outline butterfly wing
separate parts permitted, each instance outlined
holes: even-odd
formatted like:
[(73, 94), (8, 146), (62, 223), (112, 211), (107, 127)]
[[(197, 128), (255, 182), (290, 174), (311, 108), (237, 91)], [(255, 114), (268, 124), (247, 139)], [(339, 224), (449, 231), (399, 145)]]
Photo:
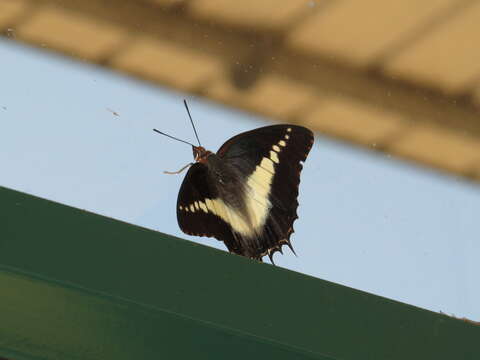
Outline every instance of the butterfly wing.
[(177, 217), (180, 228), (187, 234), (211, 237), (224, 241), (230, 252), (260, 260), (265, 254), (270, 256), (276, 251), (281, 251), (282, 244), (290, 246), (290, 236), (293, 231), (293, 223), (297, 217), (297, 201), (299, 180), (303, 162), (306, 158), (313, 143), (313, 135), (311, 131), (301, 126), (287, 125), (276, 125), (257, 129), (237, 135), (221, 146), (216, 155), (211, 155), (206, 163), (197, 163), (191, 166), (182, 184), (177, 201)]
[(297, 211), (298, 203), (297, 199), (302, 165), (310, 150), (314, 140), (313, 133), (305, 127), (290, 125), (275, 125), (257, 129), (240, 134), (232, 138), (220, 147), (217, 154), (225, 163), (237, 169), (247, 189), (245, 199), (246, 209), (254, 228), (251, 234), (240, 234), (242, 242), (241, 248), (251, 257), (259, 259), (265, 255), (271, 256), (275, 251), (281, 251), (282, 245), (286, 244), (290, 246), (290, 236), (293, 231), (293, 222), (298, 218)]
[(240, 253), (240, 250), (235, 247), (236, 242), (230, 226), (220, 217), (215, 215), (217, 212), (213, 200), (218, 198), (217, 181), (213, 177), (206, 165), (201, 163), (195, 163), (189, 169), (184, 179), (180, 189), (177, 201), (177, 217), (178, 223), (182, 231), (190, 235), (212, 237), (224, 241), (230, 252)]

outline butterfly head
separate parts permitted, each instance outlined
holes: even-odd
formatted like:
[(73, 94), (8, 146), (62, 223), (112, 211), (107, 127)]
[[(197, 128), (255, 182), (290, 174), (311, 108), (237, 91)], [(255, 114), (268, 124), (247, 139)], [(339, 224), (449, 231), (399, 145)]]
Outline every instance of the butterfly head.
[(206, 163), (207, 161), (207, 157), (212, 153), (204, 148), (205, 147), (199, 146), (192, 146), (193, 154), (193, 155), (195, 162)]

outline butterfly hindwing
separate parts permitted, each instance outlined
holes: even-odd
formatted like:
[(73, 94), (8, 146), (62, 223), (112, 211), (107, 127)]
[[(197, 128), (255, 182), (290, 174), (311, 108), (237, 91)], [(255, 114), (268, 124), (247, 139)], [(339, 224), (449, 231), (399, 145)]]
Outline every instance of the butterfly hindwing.
[(218, 193), (215, 182), (206, 165), (199, 163), (195, 163), (189, 169), (184, 179), (179, 192), (177, 203), (177, 220), (182, 231), (190, 235), (212, 237), (223, 240), (231, 252), (238, 251), (235, 246), (234, 236), (228, 223), (215, 214), (217, 211), (213, 200), (218, 198)]

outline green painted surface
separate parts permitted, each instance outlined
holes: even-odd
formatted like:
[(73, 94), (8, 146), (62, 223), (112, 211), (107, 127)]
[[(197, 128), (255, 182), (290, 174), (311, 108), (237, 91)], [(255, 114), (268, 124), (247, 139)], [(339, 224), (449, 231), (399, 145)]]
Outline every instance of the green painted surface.
[(247, 357), (274, 359), (479, 359), (480, 327), (452, 318), (286, 270), (263, 264), (183, 240), (0, 187), (0, 356), (9, 356), (16, 359), (71, 359), (243, 359)]

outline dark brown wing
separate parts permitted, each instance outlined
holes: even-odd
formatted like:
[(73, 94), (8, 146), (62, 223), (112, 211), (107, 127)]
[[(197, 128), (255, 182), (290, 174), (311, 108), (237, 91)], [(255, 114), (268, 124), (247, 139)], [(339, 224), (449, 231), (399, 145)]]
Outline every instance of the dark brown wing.
[[(259, 259), (265, 255), (271, 256), (273, 252), (281, 250), (282, 245), (286, 244), (290, 246), (290, 236), (293, 231), (293, 222), (298, 218), (297, 213), (298, 202), (297, 200), (302, 164), (305, 160), (312, 146), (314, 139), (313, 134), (308, 128), (292, 125), (275, 125), (257, 129), (240, 134), (232, 138), (220, 147), (217, 154), (225, 163), (236, 168), (244, 177), (244, 182), (260, 189), (260, 193), (266, 193), (270, 206), (263, 226), (253, 239), (244, 238), (243, 244), (248, 255)], [(272, 173), (273, 177), (261, 176), (257, 170), (262, 165), (266, 170), (260, 169), (264, 174), (267, 170)]]
[(186, 175), (180, 189), (177, 202), (177, 217), (178, 223), (182, 231), (188, 234), (198, 236), (214, 237), (225, 242), (226, 245), (230, 252), (240, 253), (241, 251), (237, 248), (235, 238), (229, 225), (212, 211), (210, 204), (210, 200), (218, 198), (217, 182), (209, 172), (208, 167), (201, 163), (196, 163), (191, 166)]

